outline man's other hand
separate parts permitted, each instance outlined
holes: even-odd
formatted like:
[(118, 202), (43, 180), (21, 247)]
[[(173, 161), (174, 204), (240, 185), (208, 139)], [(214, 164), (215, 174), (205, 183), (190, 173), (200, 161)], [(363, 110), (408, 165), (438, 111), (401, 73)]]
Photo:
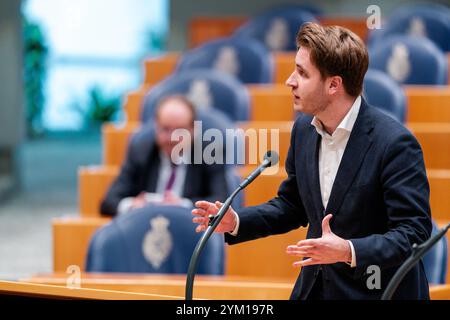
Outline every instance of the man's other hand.
[(315, 239), (308, 239), (300, 241), (295, 245), (291, 245), (287, 247), (287, 254), (294, 256), (298, 256), (307, 257), (308, 259), (294, 262), (294, 266), (304, 266), (322, 264), (332, 264), (340, 262), (350, 263), (352, 259), (350, 243), (348, 241), (334, 234), (331, 230), (329, 223), (333, 215), (329, 214), (322, 220), (322, 237)]

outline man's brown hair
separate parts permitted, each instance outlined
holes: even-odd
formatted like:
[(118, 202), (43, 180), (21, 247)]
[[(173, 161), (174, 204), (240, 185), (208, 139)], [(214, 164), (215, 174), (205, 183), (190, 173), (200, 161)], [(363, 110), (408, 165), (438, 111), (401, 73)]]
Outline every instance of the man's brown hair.
[(316, 23), (307, 23), (302, 26), (297, 35), (296, 42), (298, 48), (305, 47), (309, 49), (311, 61), (320, 71), (322, 78), (333, 76), (339, 76), (342, 78), (344, 87), (347, 93), (353, 97), (361, 94), (363, 87), (363, 80), (368, 67), (369, 61), (367, 49), (362, 40), (353, 32), (345, 28), (338, 26), (322, 26)]

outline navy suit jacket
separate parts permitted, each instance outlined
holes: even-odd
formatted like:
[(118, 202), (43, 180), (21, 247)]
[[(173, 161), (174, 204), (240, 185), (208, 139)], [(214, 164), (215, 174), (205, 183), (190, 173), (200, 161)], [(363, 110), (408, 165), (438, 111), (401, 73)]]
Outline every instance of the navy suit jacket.
[[(117, 215), (117, 210), (119, 202), (124, 198), (137, 196), (141, 191), (155, 192), (159, 175), (160, 162), (159, 149), (155, 143), (153, 127), (149, 126), (141, 130), (131, 138), (127, 152), (126, 158), (123, 164), (119, 175), (112, 184), (101, 204), (100, 210), (103, 215), (113, 216)], [(182, 196), (189, 199), (193, 202), (200, 200), (214, 201), (219, 200), (223, 201), (227, 196), (228, 186), (225, 170), (225, 165), (215, 164), (211, 165), (203, 164), (188, 164)]]
[[(363, 98), (360, 110), (341, 161), (327, 207), (322, 206), (318, 167), (318, 155), (321, 138), (311, 124), (312, 116), (302, 115), (296, 120), (292, 129), (291, 142), (285, 166), (288, 176), (279, 188), (277, 197), (262, 205), (239, 210), (240, 224), (237, 236), (226, 235), (226, 240), (230, 245), (271, 235), (284, 233), (302, 226), (308, 226), (307, 238), (321, 238), (321, 223), (325, 214), (333, 214), (330, 224), (331, 230), (337, 235), (352, 242), (355, 250), (357, 267), (352, 268), (345, 263), (309, 266), (303, 268), (294, 286), (291, 299), (306, 299), (321, 269), (324, 299), (380, 299), (390, 280), (401, 264), (412, 252), (412, 245), (422, 243), (430, 237), (432, 228), (429, 201), (429, 187), (421, 147), (415, 138), (403, 125), (366, 103)], [(429, 299), (429, 289), (422, 261), (407, 274), (394, 295), (393, 299)], [(381, 270), (381, 289), (368, 289), (367, 282), (372, 274), (371, 265), (377, 265)]]

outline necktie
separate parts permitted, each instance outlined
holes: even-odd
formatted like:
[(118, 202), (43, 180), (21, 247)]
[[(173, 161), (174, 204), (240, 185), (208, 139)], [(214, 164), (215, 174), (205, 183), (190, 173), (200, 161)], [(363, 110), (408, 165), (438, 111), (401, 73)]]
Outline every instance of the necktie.
[(165, 189), (165, 191), (167, 191), (171, 190), (175, 181), (176, 175), (177, 166), (175, 164), (171, 163), (171, 173), (167, 182)]

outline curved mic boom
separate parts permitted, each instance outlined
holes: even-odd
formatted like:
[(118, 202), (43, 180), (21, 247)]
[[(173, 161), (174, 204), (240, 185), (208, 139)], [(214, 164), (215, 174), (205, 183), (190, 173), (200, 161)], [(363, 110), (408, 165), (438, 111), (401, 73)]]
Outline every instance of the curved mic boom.
[(279, 158), (278, 154), (274, 151), (267, 151), (264, 157), (264, 160), (261, 165), (256, 168), (246, 179), (241, 182), (239, 186), (242, 190), (243, 189), (261, 174), (265, 169), (274, 165), (278, 163), (279, 159)]
[(206, 244), (206, 243), (218, 225), (227, 211), (236, 195), (261, 174), (265, 169), (278, 163), (279, 159), (278, 154), (273, 151), (269, 151), (265, 154), (263, 163), (250, 174), (226, 200), (216, 216), (211, 216), (209, 225), (208, 227), (197, 244), (191, 257), (186, 280), (186, 300), (192, 300), (193, 294), (193, 285), (198, 261), (201, 252)]

